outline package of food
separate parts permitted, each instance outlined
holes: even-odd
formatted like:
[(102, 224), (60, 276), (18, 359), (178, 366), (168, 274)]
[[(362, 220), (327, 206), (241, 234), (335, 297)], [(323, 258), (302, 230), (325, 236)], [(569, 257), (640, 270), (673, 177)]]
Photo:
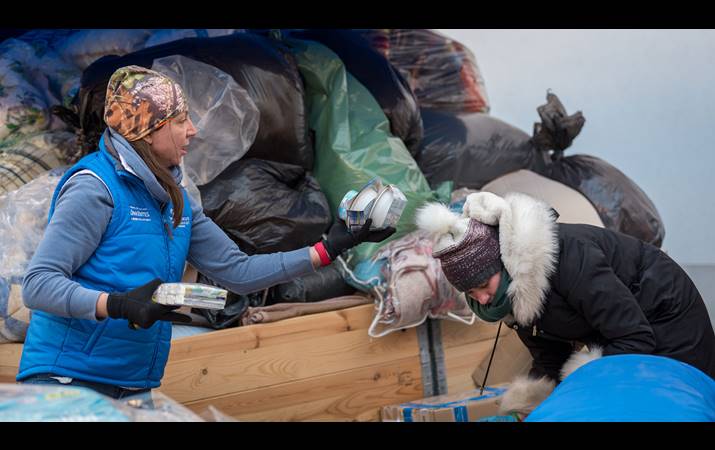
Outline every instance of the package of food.
[(197, 283), (163, 283), (157, 289), (152, 296), (152, 300), (157, 303), (168, 305), (191, 306), (192, 308), (215, 309), (224, 309), (227, 297), (227, 291), (218, 287)]

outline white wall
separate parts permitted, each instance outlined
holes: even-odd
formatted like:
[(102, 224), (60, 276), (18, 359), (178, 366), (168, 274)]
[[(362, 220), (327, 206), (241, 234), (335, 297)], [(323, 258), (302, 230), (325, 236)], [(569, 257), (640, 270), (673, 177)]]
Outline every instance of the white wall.
[(539, 120), (536, 107), (544, 103), (547, 88), (557, 94), (569, 113), (582, 110), (587, 123), (566, 154), (584, 153), (600, 157), (618, 168), (639, 185), (655, 204), (664, 222), (666, 232), (663, 248), (680, 264), (715, 264), (715, 72), (715, 30), (453, 30), (439, 30), (470, 48), (474, 53), (485, 81), (492, 108), (491, 114), (531, 134), (534, 122)]

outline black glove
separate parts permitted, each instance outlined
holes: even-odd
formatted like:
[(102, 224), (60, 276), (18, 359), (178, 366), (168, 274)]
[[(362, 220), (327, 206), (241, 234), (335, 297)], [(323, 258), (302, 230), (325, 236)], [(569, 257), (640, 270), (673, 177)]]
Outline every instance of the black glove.
[(128, 319), (130, 329), (145, 328), (150, 328), (157, 320), (168, 321), (173, 321), (185, 323), (191, 323), (191, 318), (185, 315), (173, 312), (172, 311), (180, 307), (179, 305), (164, 305), (156, 303), (151, 299), (154, 292), (163, 281), (158, 278), (127, 293), (112, 293), (108, 296), (107, 307), (108, 317), (118, 319)]
[(331, 260), (334, 260), (345, 251), (363, 242), (380, 242), (386, 239), (396, 232), (396, 228), (389, 227), (373, 230), (369, 230), (373, 219), (368, 219), (361, 229), (354, 233), (347, 229), (347, 225), (341, 220), (337, 220), (330, 228), (328, 232), (327, 238), (323, 239), (323, 244)]

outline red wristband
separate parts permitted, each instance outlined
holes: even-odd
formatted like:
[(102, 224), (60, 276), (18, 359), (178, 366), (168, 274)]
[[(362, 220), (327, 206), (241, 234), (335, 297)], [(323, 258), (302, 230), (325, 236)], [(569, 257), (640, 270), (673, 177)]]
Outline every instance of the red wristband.
[(320, 258), (321, 264), (321, 266), (325, 266), (329, 265), (332, 261), (329, 256), (326, 249), (325, 248), (323, 242), (321, 241), (314, 245), (314, 247)]

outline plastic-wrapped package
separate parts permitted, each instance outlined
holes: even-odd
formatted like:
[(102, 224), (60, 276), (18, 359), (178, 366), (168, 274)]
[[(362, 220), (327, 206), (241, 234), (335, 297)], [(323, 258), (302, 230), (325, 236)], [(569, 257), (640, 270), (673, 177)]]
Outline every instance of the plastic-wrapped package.
[(26, 136), (11, 142), (3, 142), (0, 146), (0, 195), (15, 190), (50, 170), (65, 165), (65, 155), (74, 148), (76, 141), (76, 135), (66, 131), (48, 131)]
[(446, 181), (454, 181), (454, 189), (465, 187), (472, 189), (480, 189), (485, 184), (500, 176), (518, 170), (544, 165), (544, 156), (532, 145), (530, 136), (523, 131), (503, 121), (488, 115), (479, 113), (465, 114), (458, 114), (422, 109), (424, 132), (421, 146), (415, 158), (420, 168), (433, 188)]
[(469, 325), (473, 324), (476, 318), (466, 301), (465, 297), (448, 282), (441, 269), (439, 261), (432, 257), (433, 243), (427, 232), (416, 231), (381, 248), (375, 255), (374, 259), (387, 258), (387, 263), (382, 270), (386, 281), (385, 285), (378, 285), (374, 292), (378, 302), (378, 310), (367, 332), (372, 337), (379, 337), (401, 329), (417, 326), (424, 322), (427, 318), (455, 320)]
[(30, 311), (22, 304), (21, 289), (22, 280), (30, 260), (41, 240), (46, 227), (50, 203), (54, 191), (66, 168), (61, 168), (46, 173), (19, 189), (0, 196), (0, 268), (0, 337), (0, 341), (23, 342), (30, 319)]
[(50, 115), (47, 101), (41, 91), (33, 86), (30, 81), (25, 78), (21, 70), (22, 62), (0, 56), (0, 141), (12, 136), (31, 134), (46, 130), (50, 125)]
[(395, 70), (383, 55), (370, 46), (369, 42), (360, 34), (352, 30), (338, 29), (312, 29), (289, 32), (292, 38), (317, 41), (329, 48), (339, 56), (348, 72), (370, 91), (380, 105), (383, 111), (389, 120), (392, 133), (403, 141), (412, 155), (417, 151), (423, 132), (419, 108), (416, 99), (407, 82), (399, 72)]
[(145, 43), (152, 33), (150, 29), (85, 29), (72, 34), (57, 44), (56, 50), (65, 60), (74, 64), (82, 71), (99, 58), (106, 55), (124, 55), (143, 48)]
[(259, 127), (259, 111), (248, 93), (235, 82), (231, 76), (217, 68), (180, 55), (174, 55), (154, 60), (152, 69), (165, 74), (181, 85), (190, 106), (190, 115), (197, 131), (191, 142), (190, 150), (184, 158), (187, 175), (198, 185), (207, 184), (232, 163), (244, 156), (254, 141)]
[(173, 55), (181, 55), (213, 66), (230, 75), (240, 87), (246, 90), (260, 112), (260, 120), (257, 135), (245, 156), (298, 165), (310, 170), (313, 166), (313, 149), (308, 130), (303, 85), (292, 55), (278, 43), (262, 36), (249, 33), (235, 33), (230, 35), (211, 38), (189, 38), (150, 47), (121, 57), (105, 56), (91, 65), (83, 72), (80, 90), (76, 102), (82, 137), (82, 154), (95, 151), (100, 136), (105, 127), (103, 116), (107, 82), (115, 70), (122, 66), (135, 65), (150, 68), (155, 59)]
[[(0, 384), (0, 421), (5, 422), (205, 422), (203, 418), (164, 394), (156, 390), (116, 400), (98, 393), (88, 388), (73, 386), (26, 384)], [(213, 417), (225, 420), (226, 416), (213, 408)]]
[(458, 113), (489, 112), (489, 104), (484, 81), (473, 53), (458, 42), (435, 31), (426, 29), (372, 29), (358, 31), (397, 68), (408, 82), (411, 89), (415, 94), (421, 108), (427, 108)]
[(166, 305), (172, 305), (189, 306), (193, 308), (214, 309), (223, 309), (226, 303), (227, 291), (223, 289), (208, 285), (197, 283), (163, 283), (157, 289), (151, 297), (154, 302)]
[(330, 210), (326, 197), (317, 181), (299, 166), (255, 159), (242, 159), (234, 163), (211, 182), (199, 187), (205, 214), (220, 226), (227, 235), (239, 245), (242, 250), (248, 254), (295, 250), (316, 243), (332, 223)]
[(67, 129), (67, 125), (50, 114), (49, 107), (58, 104), (68, 104), (79, 89), (81, 71), (73, 65), (66, 62), (52, 49), (46, 41), (27, 41), (18, 39), (10, 39), (0, 44), (0, 89), (5, 95), (0, 95), (0, 112), (0, 123), (4, 125), (0, 131), (0, 140), (11, 134), (29, 134), (49, 128), (54, 130)]

